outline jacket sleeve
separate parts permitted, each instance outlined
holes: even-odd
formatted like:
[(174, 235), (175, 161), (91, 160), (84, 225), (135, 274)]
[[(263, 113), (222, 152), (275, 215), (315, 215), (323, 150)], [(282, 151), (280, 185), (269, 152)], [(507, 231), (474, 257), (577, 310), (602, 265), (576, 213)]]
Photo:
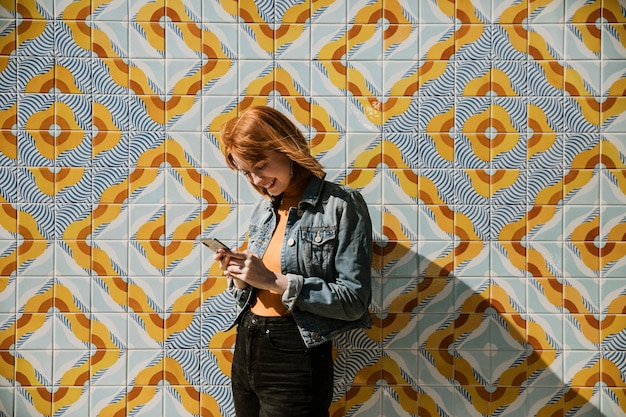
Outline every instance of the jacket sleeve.
[(345, 202), (337, 212), (337, 240), (334, 258), (331, 262), (336, 272), (335, 280), (329, 283), (321, 277), (307, 277), (295, 274), (287, 274), (288, 280), (288, 289), (283, 293), (282, 300), (285, 306), (291, 310), (295, 308), (322, 316), (348, 321), (358, 320), (367, 312), (371, 301), (372, 228), (370, 216), (365, 201), (359, 192), (350, 189), (346, 194)]
[(228, 277), (228, 291), (232, 296), (239, 307), (243, 309), (250, 300), (252, 296), (254, 291), (253, 287), (249, 286), (243, 289), (240, 289), (235, 286), (232, 279)]

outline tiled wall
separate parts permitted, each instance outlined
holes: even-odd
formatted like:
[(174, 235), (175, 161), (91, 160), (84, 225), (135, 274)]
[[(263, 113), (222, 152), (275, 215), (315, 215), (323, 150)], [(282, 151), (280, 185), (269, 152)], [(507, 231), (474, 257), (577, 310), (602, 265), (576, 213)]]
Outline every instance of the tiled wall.
[(356, 1), (109, 0), (2, 1), (0, 17), (0, 416), (233, 416), (229, 379), (234, 331), (225, 331), (234, 307), (224, 292), (225, 280), (198, 238), (211, 235), (242, 246), (250, 206), (258, 198), (245, 180), (225, 167), (215, 134), (223, 122), (250, 105), (270, 104), (290, 114), (310, 138), (312, 151), (327, 168), (328, 178), (360, 188), (369, 204), (376, 235), (372, 312), (377, 320), (372, 330), (348, 334), (336, 342), (336, 385), (332, 416), (621, 416), (626, 412), (626, 7), (623, 0), (380, 0)]

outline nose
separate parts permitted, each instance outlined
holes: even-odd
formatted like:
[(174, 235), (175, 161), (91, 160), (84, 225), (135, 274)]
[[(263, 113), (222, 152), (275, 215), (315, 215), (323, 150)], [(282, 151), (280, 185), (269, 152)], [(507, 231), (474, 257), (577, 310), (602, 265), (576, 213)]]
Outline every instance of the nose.
[(251, 171), (249, 175), (251, 180), (255, 185), (259, 186), (262, 181), (262, 178), (258, 175), (252, 172)]

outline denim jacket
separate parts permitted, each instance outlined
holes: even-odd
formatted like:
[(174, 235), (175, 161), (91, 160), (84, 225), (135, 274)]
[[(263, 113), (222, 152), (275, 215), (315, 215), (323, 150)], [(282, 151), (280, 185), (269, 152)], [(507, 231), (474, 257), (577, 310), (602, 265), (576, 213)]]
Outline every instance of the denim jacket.
[[(372, 227), (366, 203), (358, 191), (313, 176), (309, 182), (299, 205), (290, 209), (281, 254), (281, 272), (288, 277), (288, 287), (282, 296), (283, 303), (293, 316), (305, 343), (309, 348), (323, 343), (343, 332), (355, 328), (369, 328), (373, 322), (368, 310), (371, 299)], [(248, 249), (262, 257), (269, 243), (277, 223), (276, 210), (272, 202), (264, 198), (258, 202), (252, 213), (248, 233)], [(231, 280), (229, 290), (237, 301), (238, 311), (234, 324), (238, 322), (241, 313), (249, 307), (255, 296), (253, 286), (242, 289), (235, 288)]]

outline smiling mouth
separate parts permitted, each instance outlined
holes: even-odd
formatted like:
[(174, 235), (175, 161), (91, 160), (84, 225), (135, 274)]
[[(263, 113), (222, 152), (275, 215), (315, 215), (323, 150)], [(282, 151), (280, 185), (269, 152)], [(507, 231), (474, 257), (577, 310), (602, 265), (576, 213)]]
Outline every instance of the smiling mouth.
[(268, 189), (269, 189), (273, 187), (275, 185), (276, 181), (276, 179), (273, 179), (268, 185), (263, 188)]

